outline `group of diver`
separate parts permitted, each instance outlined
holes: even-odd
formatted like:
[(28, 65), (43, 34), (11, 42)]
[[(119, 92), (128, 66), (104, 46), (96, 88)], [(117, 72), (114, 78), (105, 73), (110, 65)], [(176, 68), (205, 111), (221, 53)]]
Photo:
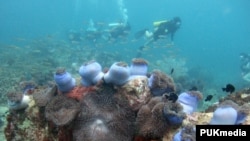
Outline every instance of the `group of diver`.
[(131, 30), (130, 24), (128, 22), (124, 23), (123, 22), (111, 23), (106, 26), (104, 23), (95, 24), (91, 19), (88, 24), (88, 26), (85, 31), (80, 32), (74, 31), (70, 31), (68, 34), (68, 39), (73, 43), (80, 43), (81, 41), (85, 41), (89, 42), (96, 43), (99, 41), (105, 41), (114, 42), (118, 40), (126, 40)]
[[(107, 25), (103, 24), (95, 24), (91, 19), (88, 24), (88, 27), (82, 32), (80, 32), (70, 31), (68, 35), (69, 40), (73, 43), (78, 43), (82, 41), (86, 41), (95, 43), (102, 40), (112, 42), (116, 42), (117, 40), (122, 41), (126, 41), (131, 32), (131, 26), (129, 22), (123, 22), (111, 23)], [(134, 38), (137, 39), (144, 37), (147, 39), (143, 46), (142, 47), (146, 46), (153, 42), (157, 41), (158, 39), (170, 37), (171, 41), (173, 41), (174, 35), (181, 25), (181, 19), (178, 17), (174, 17), (173, 19), (169, 20), (158, 21), (153, 23), (154, 27), (155, 28), (151, 31), (147, 29), (143, 29), (139, 31), (135, 32)]]
[[(95, 23), (91, 20), (90, 20), (87, 28), (83, 33), (71, 31), (68, 36), (69, 40), (73, 43), (78, 43), (85, 40), (95, 43), (99, 41), (97, 40), (102, 40), (110, 42), (116, 42), (117, 40), (121, 41), (125, 41), (129, 38), (128, 37), (131, 32), (131, 25), (127, 22), (110, 23), (107, 27), (103, 24), (95, 25)], [(174, 36), (176, 32), (181, 26), (182, 21), (179, 17), (175, 17), (170, 20), (168, 20), (158, 21), (153, 23), (154, 28), (151, 32), (150, 30), (146, 28), (135, 32), (134, 37), (136, 39), (138, 39), (142, 37), (146, 38), (146, 40), (143, 45), (141, 45), (138, 49), (136, 57), (141, 57), (141, 52), (142, 54), (143, 49), (153, 42), (155, 42), (160, 39), (164, 39), (170, 37), (171, 42), (172, 41), (174, 40)], [(241, 60), (240, 68), (242, 72), (241, 74), (242, 78), (248, 82), (250, 82), (250, 54), (242, 53), (240, 55), (240, 62)]]

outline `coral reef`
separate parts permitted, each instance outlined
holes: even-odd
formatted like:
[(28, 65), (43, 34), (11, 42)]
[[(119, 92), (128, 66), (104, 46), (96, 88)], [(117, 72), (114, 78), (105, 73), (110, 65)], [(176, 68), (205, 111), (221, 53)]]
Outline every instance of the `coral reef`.
[(186, 125), (176, 133), (173, 138), (173, 141), (196, 141), (196, 137), (195, 126), (191, 125)]
[(80, 105), (73, 99), (67, 98), (66, 96), (62, 95), (58, 95), (54, 97), (52, 98), (54, 99), (50, 100), (50, 101), (45, 108), (45, 115), (48, 120), (53, 122), (54, 124), (58, 126), (62, 126), (65, 125), (70, 124), (71, 121), (73, 121), (80, 110)]
[(10, 92), (7, 94), (8, 100), (8, 106), (10, 110), (17, 110), (24, 109), (28, 107), (28, 104), (30, 100), (29, 96), (25, 95), (20, 92)]
[(78, 101), (81, 101), (84, 97), (86, 95), (89, 93), (94, 92), (92, 91), (96, 91), (97, 88), (94, 86), (87, 87), (81, 86), (77, 86), (75, 87), (74, 88), (74, 89), (67, 93), (66, 94), (67, 97), (75, 99)]
[(174, 80), (169, 76), (159, 70), (153, 70), (153, 71), (150, 76), (148, 86), (149, 84), (149, 87), (153, 96), (160, 96), (165, 93), (168, 93), (175, 92), (176, 88), (175, 87)]
[(138, 129), (138, 134), (143, 137), (147, 139), (161, 139), (167, 132), (173, 128), (177, 128), (181, 126), (184, 119), (186, 117), (184, 112), (182, 112), (182, 108), (180, 104), (178, 103), (174, 103), (165, 99), (165, 95), (161, 97), (154, 97), (146, 104), (142, 106), (138, 112), (136, 120), (136, 124)]
[(230, 125), (235, 124), (237, 117), (237, 111), (233, 108), (229, 106), (222, 106), (224, 107), (220, 107), (218, 108), (214, 111), (212, 120), (210, 122), (211, 125), (219, 125), (217, 124), (226, 125)]
[(148, 78), (145, 76), (139, 76), (141, 77), (136, 77), (136, 79), (131, 79), (129, 82), (122, 86), (117, 89), (119, 93), (125, 96), (129, 102), (129, 104), (134, 111), (138, 111), (142, 105), (146, 104), (151, 97), (150, 89), (148, 87)]
[(83, 64), (79, 69), (79, 74), (81, 75), (82, 79), (81, 83), (82, 83), (83, 86), (91, 86), (97, 84), (102, 78), (104, 74), (102, 71), (102, 69), (101, 65), (97, 62), (93, 60)]
[[(202, 98), (202, 93), (199, 91), (186, 91), (177, 96), (176, 94), (176, 86), (171, 76), (165, 74), (159, 70), (153, 70), (149, 78), (146, 76), (148, 64), (137, 58), (136, 60), (132, 60), (132, 65), (129, 67), (125, 62), (115, 62), (105, 74), (98, 66), (89, 70), (97, 70), (96, 73), (89, 72), (92, 76), (88, 75), (85, 77), (93, 78), (90, 86), (84, 86), (80, 84), (81, 79), (87, 78), (83, 77), (77, 77), (75, 82), (72, 76), (65, 73), (65, 69), (57, 70), (57, 74), (63, 74), (67, 81), (61, 81), (60, 76), (54, 80), (55, 82), (42, 85), (34, 85), (29, 81), (20, 82), (13, 84), (14, 90), (7, 94), (9, 108), (9, 112), (6, 117), (6, 122), (4, 130), (5, 137), (7, 141), (19, 140), (36, 141), (75, 141), (79, 140), (98, 141), (169, 141), (174, 139), (176, 141), (183, 140), (194, 140), (194, 125), (199, 124), (210, 124), (212, 119), (216, 119), (216, 123), (222, 123), (225, 115), (222, 111), (217, 114), (216, 108), (230, 107), (233, 112), (233, 116), (231, 124), (250, 124), (250, 118), (249, 113), (250, 105), (249, 101), (250, 97), (250, 92), (248, 88), (228, 95), (219, 101), (219, 104), (209, 107), (207, 111), (201, 113), (196, 111), (199, 102)], [(23, 104), (26, 104), (22, 108), (18, 108)], [(25, 90), (33, 90), (30, 93)], [(219, 117), (223, 119), (218, 122)], [(63, 87), (67, 84), (71, 85)]]
[(110, 68), (106, 74), (105, 72), (103, 79), (106, 82), (104, 83), (109, 83), (114, 85), (118, 85), (119, 86), (125, 84), (129, 79), (130, 75), (130, 71), (128, 66), (127, 63), (123, 62), (117, 62), (113, 64)]
[(130, 74), (133, 75), (142, 75), (146, 76), (148, 69), (148, 62), (145, 60), (141, 58), (135, 58), (132, 60), (132, 64), (130, 66)]
[(23, 81), (19, 83), (19, 86), (21, 90), (24, 94), (32, 94), (34, 90), (37, 86), (37, 84), (33, 81)]
[(62, 93), (68, 92), (74, 88), (76, 84), (76, 82), (74, 78), (72, 78), (71, 74), (66, 71), (65, 68), (58, 68), (54, 76), (54, 79), (56, 83), (59, 90), (59, 91), (64, 92)]
[(244, 104), (242, 107), (238, 106), (237, 104), (230, 100), (227, 100), (221, 103), (220, 104), (215, 111), (214, 110), (213, 116), (210, 122), (210, 124), (214, 124), (217, 125), (219, 124), (224, 125), (228, 125), (241, 124), (245, 121), (248, 114), (249, 114), (250, 106)]
[(198, 107), (198, 103), (202, 98), (202, 93), (199, 91), (187, 91), (189, 92), (184, 92), (179, 95), (177, 102), (180, 103), (183, 107), (183, 111), (187, 114), (191, 114), (196, 111)]
[(55, 84), (49, 87), (47, 87), (43, 89), (39, 89), (35, 90), (33, 94), (33, 98), (37, 106), (41, 107), (45, 107), (47, 104), (52, 98), (55, 95), (57, 88)]
[(128, 106), (128, 102), (124, 99), (116, 98), (116, 95), (114, 95), (114, 91), (108, 88), (107, 90), (105, 87), (103, 89), (95, 93), (91, 93), (87, 94), (81, 103), (81, 111), (79, 115), (76, 119), (74, 125), (73, 135), (73, 139), (77, 141), (84, 139), (90, 141), (96, 141), (100, 140), (105, 141), (131, 141), (134, 135), (134, 126), (133, 122), (135, 119), (135, 114)]

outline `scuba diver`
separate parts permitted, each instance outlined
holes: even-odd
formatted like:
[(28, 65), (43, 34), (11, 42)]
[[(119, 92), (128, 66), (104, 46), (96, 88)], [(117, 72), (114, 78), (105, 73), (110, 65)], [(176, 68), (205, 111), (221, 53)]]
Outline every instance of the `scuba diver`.
[(91, 42), (95, 43), (96, 41), (102, 37), (102, 33), (103, 34), (101, 29), (100, 28), (102, 27), (96, 27), (92, 19), (90, 19), (88, 26), (88, 27), (85, 32), (85, 39), (86, 39)]
[(108, 30), (108, 39), (109, 41), (113, 41), (120, 38), (124, 38), (128, 36), (130, 32), (131, 28), (130, 24), (128, 23), (112, 23), (108, 25), (110, 26), (108, 27), (112, 27), (110, 28), (112, 29)]
[(154, 22), (154, 26), (156, 27), (154, 31), (155, 32), (151, 32), (146, 29), (143, 30), (136, 33), (136, 37), (139, 37), (139, 34), (137, 33), (144, 33), (145, 36), (150, 39), (144, 44), (144, 45), (139, 48), (139, 52), (138, 57), (139, 57), (142, 50), (148, 45), (153, 42), (154, 42), (163, 37), (167, 37), (165, 36), (170, 35), (171, 41), (173, 41), (176, 31), (180, 28), (181, 24), (181, 19), (178, 17), (174, 17), (174, 18), (168, 21), (166, 20), (164, 21)]
[(173, 41), (175, 32), (180, 28), (181, 24), (181, 19), (178, 17), (174, 17), (173, 19), (169, 21), (165, 20), (165, 21), (154, 22), (154, 26), (156, 26), (156, 27), (153, 33), (151, 33), (147, 30), (146, 29), (145, 34), (149, 39), (150, 37), (149, 41), (148, 41), (143, 45), (147, 45), (154, 41), (156, 41), (162, 37), (167, 37), (165, 36), (170, 35), (171, 39), (171, 41)]
[(240, 64), (241, 74), (244, 80), (248, 81), (249, 83), (250, 81), (250, 54), (242, 53), (240, 53), (240, 62), (241, 60)]

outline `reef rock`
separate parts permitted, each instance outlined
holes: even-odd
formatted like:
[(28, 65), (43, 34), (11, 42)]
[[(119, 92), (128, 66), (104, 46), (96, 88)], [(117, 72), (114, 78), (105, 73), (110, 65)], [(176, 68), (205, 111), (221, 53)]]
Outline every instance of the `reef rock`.
[(148, 78), (145, 76), (137, 76), (137, 77), (132, 79), (126, 83), (126, 84), (121, 87), (118, 88), (118, 93), (125, 95), (128, 100), (130, 105), (134, 111), (140, 110), (138, 109), (147, 102), (151, 97), (150, 88), (149, 90), (148, 83)]

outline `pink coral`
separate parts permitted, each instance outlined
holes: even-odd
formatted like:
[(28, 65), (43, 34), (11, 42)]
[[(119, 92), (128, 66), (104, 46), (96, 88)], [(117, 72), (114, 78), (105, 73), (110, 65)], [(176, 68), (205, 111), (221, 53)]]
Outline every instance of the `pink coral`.
[(67, 93), (66, 92), (66, 96), (77, 100), (78, 101), (82, 100), (85, 95), (89, 93), (93, 92), (97, 89), (96, 88), (95, 86), (83, 87), (85, 86), (76, 86), (74, 89)]

